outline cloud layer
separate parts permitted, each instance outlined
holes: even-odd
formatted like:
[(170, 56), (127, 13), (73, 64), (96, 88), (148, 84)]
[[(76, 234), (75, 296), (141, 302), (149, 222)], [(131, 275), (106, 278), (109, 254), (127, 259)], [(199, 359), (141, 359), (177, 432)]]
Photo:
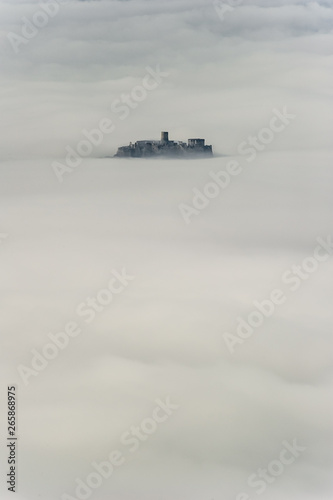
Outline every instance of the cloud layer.
[[(126, 461), (88, 497), (96, 499), (187, 500), (254, 500), (258, 491), (247, 480), (279, 459), (285, 442), (305, 448), (280, 474), (270, 476), (261, 499), (330, 500), (332, 489), (332, 378), (331, 257), (321, 261), (315, 271), (306, 273), (295, 292), (283, 276), (297, 266), (310, 265), (318, 239), (332, 236), (331, 58), (333, 2), (271, 1), (256, 0), (229, 4), (182, 0), (164, 1), (65, 2), (44, 27), (15, 53), (7, 35), (22, 32), (22, 16), (30, 20), (41, 7), (37, 2), (0, 2), (2, 86), (0, 193), (2, 205), (0, 252), (3, 293), (1, 327), (3, 343), (1, 369), (3, 383), (18, 383), (19, 453), (18, 498), (56, 500), (65, 492), (75, 497), (76, 478), (86, 479), (93, 470), (91, 463), (105, 461), (112, 450), (120, 450)], [(122, 161), (102, 157), (112, 155), (118, 146), (138, 139), (158, 138), (161, 130), (169, 130), (171, 138), (205, 137), (220, 156), (205, 161)], [(282, 291), (286, 300), (231, 353), (223, 334), (236, 334), (239, 317), (246, 320), (254, 309), (254, 301), (265, 301), (276, 288)], [(66, 163), (65, 155), (105, 118), (113, 121), (114, 130), (58, 182), (53, 162)], [(52, 334), (63, 333), (68, 322), (76, 322), (81, 333), (68, 339), (68, 345), (25, 383), (18, 373), (18, 364), (30, 367), (36, 352), (42, 353)], [(152, 416), (158, 400), (168, 397), (179, 407), (142, 440), (134, 453), (121, 437)], [(285, 109), (296, 117), (270, 141), (256, 149), (254, 162), (238, 148), (269, 127), (275, 110)], [(100, 310), (89, 323), (77, 310), (88, 298), (105, 297), (114, 270), (135, 277)], [(114, 104), (142, 84), (148, 67), (169, 73), (122, 119)], [(230, 161), (236, 161), (242, 171), (198, 209), (193, 199), (213, 181), (210, 173), (226, 172)], [(195, 207), (188, 225), (182, 216), (181, 205)]]

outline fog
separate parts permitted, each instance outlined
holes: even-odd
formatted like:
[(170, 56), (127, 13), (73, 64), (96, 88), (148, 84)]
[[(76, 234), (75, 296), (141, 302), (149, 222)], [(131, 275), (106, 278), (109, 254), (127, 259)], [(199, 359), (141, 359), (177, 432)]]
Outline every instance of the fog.
[[(98, 500), (255, 500), (329, 500), (332, 496), (332, 269), (332, 35), (333, 1), (282, 1), (212, 2), (200, 0), (65, 1), (31, 39), (10, 38), (9, 33), (22, 36), (23, 17), (31, 21), (42, 8), (37, 2), (0, 0), (1, 76), (0, 252), (2, 293), (1, 308), (1, 423), (2, 427), (1, 498), (13, 498), (5, 479), (8, 469), (5, 431), (7, 424), (6, 385), (17, 386), (17, 500), (69, 500), (87, 498)], [(213, 159), (112, 159), (118, 147), (140, 139), (158, 139), (163, 129), (176, 141), (201, 136), (214, 147)], [(116, 449), (121, 457), (109, 477), (90, 487), (86, 477), (97, 471), (91, 463), (107, 462)], [(87, 155), (80, 153), (88, 136), (96, 138)], [(142, 437), (134, 437), (133, 426), (140, 426)], [(77, 491), (78, 478), (88, 485)], [(282, 450), (286, 451), (289, 462), (282, 462)], [(258, 472), (266, 468), (266, 480)]]

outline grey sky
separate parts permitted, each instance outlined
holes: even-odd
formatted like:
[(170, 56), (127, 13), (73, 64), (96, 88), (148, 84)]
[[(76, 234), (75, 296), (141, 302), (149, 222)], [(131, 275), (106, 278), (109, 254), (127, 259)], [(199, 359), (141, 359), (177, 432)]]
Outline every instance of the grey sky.
[[(226, 4), (200, 0), (67, 1), (60, 5), (57, 14), (15, 53), (7, 33), (21, 34), (23, 16), (30, 20), (41, 8), (38, 2), (0, 1), (1, 98), (0, 232), (9, 235), (0, 242), (2, 296), (1, 305), (1, 378), (3, 388), (14, 381), (19, 386), (18, 500), (59, 500), (65, 492), (75, 497), (76, 478), (84, 479), (93, 471), (91, 463), (105, 461), (112, 450), (122, 450), (126, 461), (88, 497), (97, 500), (269, 500), (330, 500), (332, 496), (332, 257), (324, 261), (293, 292), (281, 276), (314, 254), (318, 237), (332, 238), (332, 35), (333, 1), (245, 1), (221, 14)], [(102, 158), (114, 154), (118, 146), (138, 139), (159, 138), (160, 130), (168, 130), (172, 139), (204, 137), (220, 156), (203, 161), (123, 161)], [(246, 318), (254, 308), (253, 302), (266, 300), (274, 289), (281, 289), (287, 300), (231, 354), (222, 334), (236, 332), (238, 317)], [(68, 322), (77, 322), (82, 332), (25, 386), (16, 366), (31, 364), (31, 349), (41, 352), (51, 333), (61, 332)], [(55, 161), (65, 164), (65, 155), (104, 119), (112, 120), (115, 129), (59, 183), (52, 166)], [(186, 224), (178, 206), (193, 204), (193, 188), (202, 192), (211, 179), (209, 172), (225, 171), (230, 160), (238, 162), (242, 171)], [(121, 441), (121, 435), (153, 414), (157, 401), (168, 397), (180, 407), (133, 453)], [(88, 324), (76, 308), (106, 287), (114, 270), (124, 270), (135, 278)], [(247, 482), (249, 477), (279, 458), (284, 441), (306, 448), (260, 495)], [(169, 74), (122, 120), (112, 105), (142, 83), (148, 68)], [(238, 147), (270, 125), (274, 110), (295, 116), (250, 162)], [(1, 498), (12, 498), (5, 488), (6, 456), (1, 454)], [(1, 400), (1, 428), (6, 429), (4, 393)]]

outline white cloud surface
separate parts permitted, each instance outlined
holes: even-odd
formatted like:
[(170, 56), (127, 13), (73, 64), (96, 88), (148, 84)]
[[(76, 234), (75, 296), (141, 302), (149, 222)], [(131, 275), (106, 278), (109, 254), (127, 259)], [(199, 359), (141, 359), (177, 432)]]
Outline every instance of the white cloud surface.
[[(122, 499), (254, 500), (258, 493), (247, 484), (248, 477), (278, 458), (284, 441), (296, 441), (307, 449), (267, 487), (261, 497), (270, 500), (330, 500), (332, 492), (332, 318), (330, 312), (332, 293), (332, 256), (319, 265), (294, 293), (281, 276), (313, 254), (318, 238), (332, 237), (332, 91), (332, 1), (243, 1), (221, 19), (213, 3), (200, 0), (140, 1), (64, 1), (57, 14), (15, 54), (6, 35), (21, 32), (24, 15), (30, 20), (41, 7), (37, 2), (0, 2), (2, 89), (0, 192), (2, 205), (0, 233), (8, 236), (0, 241), (2, 288), (2, 384), (18, 383), (18, 500), (59, 499), (64, 492), (75, 496), (75, 478), (85, 479), (92, 470), (91, 462), (105, 460), (112, 450), (121, 449), (127, 461), (89, 497), (97, 500)], [(213, 159), (189, 161), (119, 160), (103, 158), (131, 140), (159, 137), (160, 130), (168, 130), (173, 139), (203, 136), (219, 155)], [(222, 334), (236, 332), (237, 317), (248, 318), (255, 300), (262, 301), (279, 287), (287, 300), (231, 355)], [(76, 321), (82, 330), (54, 360), (25, 386), (16, 369), (19, 364), (30, 366), (33, 348), (41, 352), (51, 333), (61, 332), (69, 321)], [(66, 147), (77, 148), (83, 129), (92, 130), (105, 117), (113, 121), (115, 129), (59, 184), (52, 167), (55, 161), (65, 163)], [(194, 187), (202, 192), (211, 178), (209, 173), (224, 170), (232, 159), (238, 162), (243, 171), (186, 225), (178, 206), (192, 203)], [(151, 415), (157, 400), (168, 396), (180, 406), (133, 454), (121, 442), (121, 434)], [(125, 269), (135, 277), (89, 325), (75, 312), (78, 305), (107, 286), (113, 270)], [(253, 163), (238, 151), (238, 145), (268, 126), (276, 108), (296, 115), (289, 125), (258, 153)], [(110, 106), (141, 83), (148, 68), (159, 67), (169, 75), (123, 120)], [(2, 457), (2, 498), (7, 498), (5, 478), (7, 465)], [(5, 400), (0, 414), (6, 415)]]

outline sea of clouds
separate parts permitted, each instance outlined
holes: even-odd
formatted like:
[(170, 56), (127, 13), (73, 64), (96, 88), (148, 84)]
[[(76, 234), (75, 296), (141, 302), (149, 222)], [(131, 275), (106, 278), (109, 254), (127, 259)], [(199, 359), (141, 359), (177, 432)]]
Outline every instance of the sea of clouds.
[[(17, 499), (22, 500), (256, 500), (330, 500), (332, 496), (332, 275), (333, 267), (332, 184), (332, 1), (263, 1), (156, 0), (39, 2), (0, 0), (1, 104), (0, 198), (1, 334), (1, 421), (3, 437), (6, 429), (6, 385), (17, 384), (18, 414)], [(168, 130), (172, 140), (203, 136), (216, 153), (213, 159), (112, 159), (117, 147), (139, 139), (158, 139), (162, 130)], [(1, 498), (13, 498), (6, 482), (8, 466), (4, 438), (1, 455)]]

